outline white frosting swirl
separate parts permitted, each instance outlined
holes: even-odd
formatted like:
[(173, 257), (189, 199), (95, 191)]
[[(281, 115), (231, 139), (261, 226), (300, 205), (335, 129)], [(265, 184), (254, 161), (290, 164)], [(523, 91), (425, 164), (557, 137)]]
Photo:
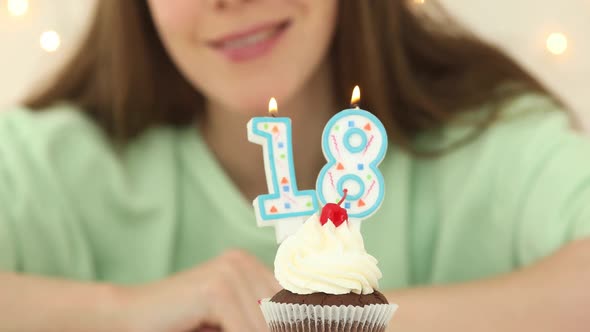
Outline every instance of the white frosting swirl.
[(336, 228), (330, 220), (323, 227), (315, 214), (293, 235), (286, 239), (279, 247), (275, 261), (275, 277), (283, 288), (297, 294), (325, 293), (337, 295), (350, 293), (363, 294), (372, 294), (378, 287), (378, 281), (382, 276), (381, 272), (377, 266), (378, 261), (366, 252), (362, 236), (359, 231), (354, 229), (345, 223)]

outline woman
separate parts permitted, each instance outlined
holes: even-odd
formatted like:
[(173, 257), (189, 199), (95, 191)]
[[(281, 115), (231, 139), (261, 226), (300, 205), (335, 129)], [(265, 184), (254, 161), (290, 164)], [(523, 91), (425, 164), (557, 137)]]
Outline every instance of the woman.
[(0, 331), (187, 331), (212, 327), (230, 332), (266, 330), (255, 301), (278, 290), (270, 269), (276, 248), (272, 230), (256, 228), (250, 200), (266, 191), (260, 148), (246, 141), (246, 123), (251, 117), (264, 114), (270, 95), (280, 100), (280, 111), (293, 119), (295, 165), (300, 188), (311, 188), (324, 162), (319, 141), (325, 122), (346, 104), (353, 86), (358, 83), (364, 90), (363, 106), (385, 122), (392, 146), (380, 168), (386, 180), (387, 200), (377, 215), (362, 226), (368, 250), (378, 258), (384, 275), (381, 286), (390, 300), (402, 306), (391, 331), (577, 331), (590, 323), (585, 311), (590, 303), (584, 284), (590, 271), (588, 260), (590, 221), (590, 160), (588, 143), (570, 131), (562, 108), (538, 82), (499, 51), (461, 31), (439, 11), (427, 15), (404, 0), (352, 1), (186, 0), (99, 1), (95, 20), (80, 50), (48, 86), (26, 102), (27, 108), (3, 113), (0, 118), (0, 268)]

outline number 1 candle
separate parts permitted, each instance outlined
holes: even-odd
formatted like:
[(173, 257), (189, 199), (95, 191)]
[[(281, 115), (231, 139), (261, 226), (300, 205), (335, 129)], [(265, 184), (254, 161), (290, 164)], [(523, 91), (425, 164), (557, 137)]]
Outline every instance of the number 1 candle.
[(273, 97), (269, 104), (269, 112), (274, 116), (270, 117), (257, 117), (250, 120), (247, 126), (249, 141), (261, 145), (263, 150), (266, 179), (269, 193), (259, 196), (254, 200), (253, 204), (259, 226), (275, 226), (278, 243), (295, 231), (303, 222), (307, 218), (317, 211), (319, 207), (315, 190), (298, 191), (293, 161), (291, 119), (284, 117), (275, 117), (278, 110), (276, 101)]

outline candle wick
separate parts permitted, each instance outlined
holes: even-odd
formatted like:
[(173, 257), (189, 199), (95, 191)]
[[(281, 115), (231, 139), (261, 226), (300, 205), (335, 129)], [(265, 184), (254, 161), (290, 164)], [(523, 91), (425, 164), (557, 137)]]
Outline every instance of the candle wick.
[(348, 190), (347, 189), (343, 189), (343, 195), (340, 200), (337, 204), (337, 205), (341, 205), (344, 201), (346, 199), (348, 192)]
[(271, 112), (271, 117), (276, 118), (276, 113), (275, 112)]

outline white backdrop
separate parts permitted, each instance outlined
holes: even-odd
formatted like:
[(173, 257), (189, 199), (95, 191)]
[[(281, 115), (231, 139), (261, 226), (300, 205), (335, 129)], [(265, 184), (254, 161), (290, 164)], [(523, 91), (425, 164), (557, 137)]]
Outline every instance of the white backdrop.
[[(486, 38), (498, 44), (527, 68), (538, 76), (569, 104), (574, 111), (581, 115), (584, 127), (590, 130), (590, 35), (590, 0), (443, 0), (448, 9), (468, 26)], [(564, 54), (557, 56), (547, 51), (546, 39), (552, 32), (560, 32), (568, 37), (568, 49)]]
[[(443, 0), (445, 4), (455, 16), (484, 37), (497, 43), (543, 80), (568, 102), (574, 111), (581, 115), (586, 123), (586, 127), (590, 129), (590, 36), (590, 0)], [(10, 1), (18, 2), (24, 0), (0, 0), (0, 107), (15, 103), (24, 92), (31, 88), (32, 84), (66, 58), (87, 23), (94, 0), (29, 0), (29, 10), (22, 16), (15, 17), (10, 15), (7, 5)], [(563, 55), (552, 55), (545, 47), (547, 36), (553, 32), (563, 33), (568, 39), (568, 49)], [(60, 34), (62, 44), (56, 52), (49, 53), (41, 49), (39, 42), (41, 33), (47, 30), (55, 30)], [(424, 5), (433, 0), (424, 0)]]

